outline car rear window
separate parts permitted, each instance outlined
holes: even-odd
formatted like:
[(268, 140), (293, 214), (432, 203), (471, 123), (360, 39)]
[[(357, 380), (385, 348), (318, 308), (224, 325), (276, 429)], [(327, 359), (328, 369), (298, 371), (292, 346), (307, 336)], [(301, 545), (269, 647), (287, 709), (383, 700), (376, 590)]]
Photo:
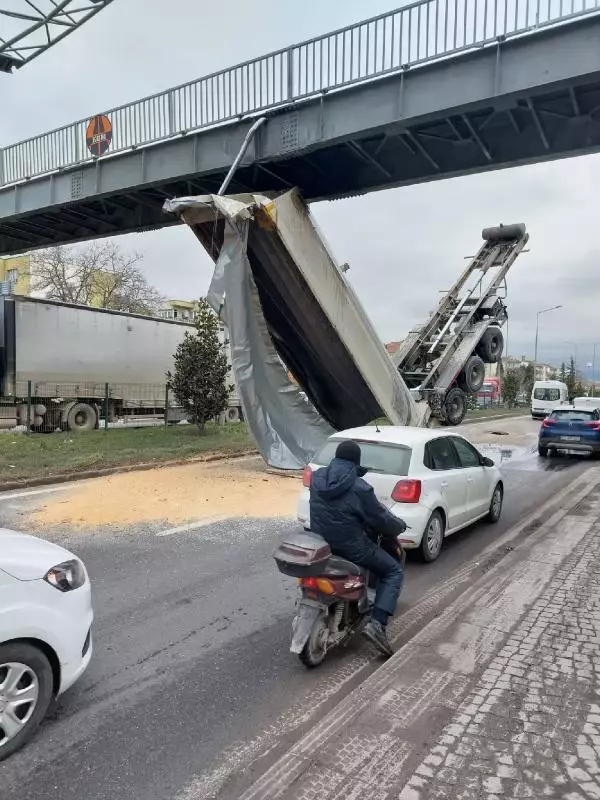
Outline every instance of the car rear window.
[(534, 399), (542, 401), (550, 402), (554, 402), (560, 400), (560, 390), (556, 388), (536, 388), (534, 391)]
[(575, 422), (575, 421), (582, 422), (592, 421), (595, 416), (593, 410), (578, 410), (570, 409), (568, 410), (556, 410), (549, 416), (553, 419), (560, 421), (564, 421)]
[[(399, 445), (392, 445), (361, 441), (357, 441), (362, 453), (361, 466), (368, 468), (372, 472), (402, 476), (407, 476), (412, 452), (410, 448)], [(328, 440), (318, 454), (313, 458), (313, 462), (319, 466), (328, 466), (335, 456), (335, 452), (342, 439)]]

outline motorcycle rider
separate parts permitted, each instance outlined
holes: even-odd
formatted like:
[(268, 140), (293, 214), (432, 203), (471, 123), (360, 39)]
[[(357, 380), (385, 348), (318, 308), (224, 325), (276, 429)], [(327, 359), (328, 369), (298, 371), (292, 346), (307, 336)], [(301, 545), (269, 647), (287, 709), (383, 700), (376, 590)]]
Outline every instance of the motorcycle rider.
[(381, 652), (388, 656), (393, 654), (386, 630), (388, 619), (395, 613), (397, 602), (403, 583), (403, 570), (401, 564), (382, 548), (368, 538), (366, 528), (373, 530), (387, 540), (393, 539), (393, 550), (397, 549), (397, 537), (406, 530), (406, 524), (400, 519), (391, 514), (377, 499), (373, 489), (362, 477), (367, 471), (360, 467), (361, 449), (357, 443), (349, 440), (338, 444), (334, 458), (328, 466), (315, 471), (312, 477), (310, 491), (310, 520), (311, 530), (323, 537), (329, 544), (333, 553), (366, 568), (378, 577), (375, 601), (372, 616), (363, 633)]

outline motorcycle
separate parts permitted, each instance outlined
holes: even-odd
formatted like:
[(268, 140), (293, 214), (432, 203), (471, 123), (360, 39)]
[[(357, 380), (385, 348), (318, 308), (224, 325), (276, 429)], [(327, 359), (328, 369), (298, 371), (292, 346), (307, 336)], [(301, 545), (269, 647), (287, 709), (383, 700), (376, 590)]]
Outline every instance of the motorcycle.
[[(296, 578), (299, 585), (297, 612), (292, 624), (292, 639), (290, 651), (298, 655), (301, 662), (308, 668), (317, 667), (323, 662), (327, 653), (334, 647), (347, 645), (354, 635), (360, 632), (370, 619), (375, 597), (375, 578), (365, 569), (341, 557), (334, 555), (326, 541), (320, 536), (309, 531), (292, 533), (277, 547), (274, 556), (278, 568), (283, 574)], [(398, 550), (394, 555), (404, 565), (405, 553), (398, 542)]]

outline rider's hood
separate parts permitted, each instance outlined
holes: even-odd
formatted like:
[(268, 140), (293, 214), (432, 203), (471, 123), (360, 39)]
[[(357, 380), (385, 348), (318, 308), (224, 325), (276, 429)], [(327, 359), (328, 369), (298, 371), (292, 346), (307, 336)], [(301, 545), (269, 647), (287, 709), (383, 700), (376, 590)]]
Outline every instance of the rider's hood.
[(355, 464), (349, 461), (337, 458), (332, 460), (328, 467), (317, 470), (312, 477), (311, 486), (311, 491), (315, 492), (327, 499), (332, 499), (340, 496), (344, 494), (352, 488), (357, 478), (357, 468)]

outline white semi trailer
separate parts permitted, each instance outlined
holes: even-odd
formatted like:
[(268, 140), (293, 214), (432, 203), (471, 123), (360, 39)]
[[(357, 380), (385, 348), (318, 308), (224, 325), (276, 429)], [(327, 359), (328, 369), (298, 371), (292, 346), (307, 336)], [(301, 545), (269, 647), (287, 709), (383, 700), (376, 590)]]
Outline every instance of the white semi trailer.
[[(21, 296), (0, 296), (0, 427), (8, 428), (29, 423), (34, 430), (91, 430), (97, 427), (104, 410), (108, 387), (108, 420), (112, 421), (131, 415), (164, 414), (166, 401), (166, 373), (173, 368), (173, 356), (186, 331), (193, 331), (193, 325), (182, 322)], [(239, 419), (242, 412), (235, 392), (225, 419)], [(168, 418), (174, 421), (182, 417), (181, 409), (169, 407)]]

